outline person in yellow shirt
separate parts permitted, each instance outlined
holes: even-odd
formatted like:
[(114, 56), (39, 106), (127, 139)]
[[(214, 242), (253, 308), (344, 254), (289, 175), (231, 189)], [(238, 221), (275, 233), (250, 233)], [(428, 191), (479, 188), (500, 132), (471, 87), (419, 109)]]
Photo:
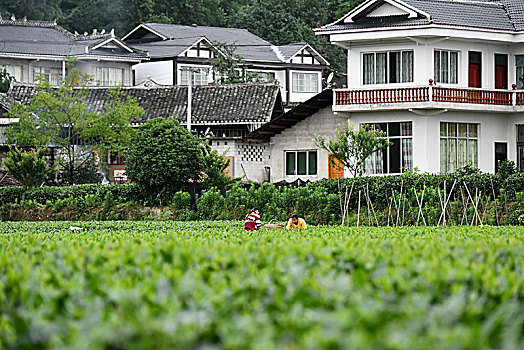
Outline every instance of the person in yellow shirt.
[(289, 220), (287, 225), (286, 229), (294, 228), (296, 229), (307, 228), (307, 225), (304, 219), (299, 217), (297, 214), (293, 214)]

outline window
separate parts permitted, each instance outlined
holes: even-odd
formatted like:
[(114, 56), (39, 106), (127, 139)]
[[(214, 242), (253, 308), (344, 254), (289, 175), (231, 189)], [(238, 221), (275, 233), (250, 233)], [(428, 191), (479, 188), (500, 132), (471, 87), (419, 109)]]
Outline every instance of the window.
[(286, 175), (290, 176), (297, 175), (317, 175), (317, 150), (311, 150), (309, 151), (285, 151), (285, 157)]
[(292, 72), (292, 91), (302, 93), (318, 93), (318, 73), (304, 73)]
[(384, 132), (392, 145), (383, 150), (376, 152), (366, 159), (365, 164), (365, 171), (369, 174), (397, 174), (413, 168), (412, 143), (412, 122), (396, 122), (392, 123), (372, 123), (367, 126)]
[(125, 165), (125, 156), (123, 155), (119, 155), (115, 153), (110, 153), (108, 159), (108, 165)]
[(44, 79), (43, 80), (48, 82), (52, 85), (59, 85), (62, 77), (62, 69), (58, 68), (38, 67), (34, 67), (33, 76), (34, 81), (36, 82), (40, 79)]
[(268, 82), (272, 82), (276, 80), (274, 72), (249, 72), (253, 74), (258, 82), (266, 83)]
[(191, 83), (193, 86), (200, 85), (207, 85), (208, 83), (209, 68), (189, 67), (183, 67), (181, 73), (181, 85), (189, 85), (189, 76), (191, 76)]
[(439, 50), (434, 50), (434, 60), (435, 82), (440, 83), (458, 84), (458, 52)]
[(519, 171), (524, 171), (524, 125), (516, 125), (517, 129), (517, 167)]
[(440, 122), (440, 169), (441, 173), (450, 173), (455, 171), (459, 168), (468, 164), (474, 167), (478, 167), (478, 124), (456, 123)]
[(387, 52), (367, 53), (363, 54), (363, 84), (369, 84), (403, 83), (413, 82), (413, 51), (393, 51), (391, 52)]
[(22, 66), (14, 65), (0, 65), (0, 69), (3, 70), (5, 69), (15, 80), (19, 82), (22, 81)]
[(524, 83), (521, 79), (521, 77), (524, 81), (524, 55), (517, 55), (516, 58), (516, 80), (517, 88), (519, 89), (523, 89), (524, 87)]
[(123, 76), (124, 74), (123, 69), (118, 68), (104, 67), (97, 67), (97, 85), (102, 86), (123, 86)]

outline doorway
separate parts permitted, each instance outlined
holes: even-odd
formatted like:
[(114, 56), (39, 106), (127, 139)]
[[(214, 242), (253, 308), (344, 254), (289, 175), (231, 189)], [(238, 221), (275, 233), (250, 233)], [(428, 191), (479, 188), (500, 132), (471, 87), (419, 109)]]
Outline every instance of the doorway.
[(480, 88), (482, 85), (482, 52), (477, 52), (469, 51), (469, 87)]
[(500, 167), (500, 163), (506, 160), (507, 160), (507, 143), (503, 142), (495, 142), (495, 173), (498, 173)]
[(508, 89), (508, 55), (504, 54), (495, 54), (495, 89)]

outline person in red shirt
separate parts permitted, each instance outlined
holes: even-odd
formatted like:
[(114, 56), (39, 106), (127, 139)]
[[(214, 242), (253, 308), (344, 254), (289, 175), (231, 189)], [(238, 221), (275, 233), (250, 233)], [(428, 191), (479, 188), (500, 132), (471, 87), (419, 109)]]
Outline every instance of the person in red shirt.
[(261, 222), (260, 218), (259, 209), (255, 207), (251, 209), (250, 213), (246, 215), (245, 220), (245, 230), (249, 231), (258, 230), (261, 228)]

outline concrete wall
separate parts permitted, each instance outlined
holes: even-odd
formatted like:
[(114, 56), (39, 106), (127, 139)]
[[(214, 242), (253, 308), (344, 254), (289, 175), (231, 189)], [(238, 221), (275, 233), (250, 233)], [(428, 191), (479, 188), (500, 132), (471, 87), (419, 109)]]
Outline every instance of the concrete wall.
[(240, 177), (245, 180), (258, 181), (267, 181), (268, 179), (266, 169), (270, 164), (270, 148), (268, 143), (256, 143), (246, 142), (236, 139), (222, 139), (218, 140), (211, 140), (211, 148), (224, 155), (231, 158), (232, 166), (232, 173), (233, 177)]
[[(286, 129), (281, 133), (271, 138), (270, 143), (270, 156), (271, 178), (271, 182), (278, 182), (284, 180), (289, 182), (294, 181), (298, 178), (313, 181), (328, 177), (328, 155), (326, 151), (318, 149), (314, 144), (313, 139), (315, 134), (324, 135), (328, 137), (334, 136), (334, 131), (339, 125), (344, 126), (348, 117), (340, 114), (335, 115), (331, 110), (331, 107), (327, 107), (302, 121), (293, 127)], [(317, 157), (318, 161), (317, 168), (317, 175), (313, 176), (287, 176), (285, 173), (285, 151), (299, 151), (302, 150), (317, 150)]]

